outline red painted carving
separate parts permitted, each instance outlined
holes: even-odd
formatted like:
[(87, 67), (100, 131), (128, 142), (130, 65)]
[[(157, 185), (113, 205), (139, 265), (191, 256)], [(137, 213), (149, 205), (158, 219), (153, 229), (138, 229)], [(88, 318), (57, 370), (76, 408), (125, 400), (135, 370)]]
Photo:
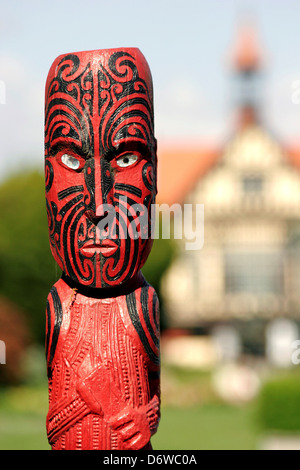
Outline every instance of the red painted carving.
[(124, 48), (66, 54), (57, 58), (50, 69), (46, 86), (45, 123), (45, 153), (46, 195), (50, 245), (53, 256), (63, 272), (61, 279), (52, 287), (47, 302), (46, 347), (49, 384), (49, 410), (47, 418), (48, 439), (53, 449), (151, 449), (150, 438), (157, 430), (160, 414), (159, 309), (156, 293), (143, 277), (140, 271), (151, 250), (151, 205), (156, 199), (156, 143), (153, 124), (153, 96), (150, 70), (145, 59), (137, 48)]

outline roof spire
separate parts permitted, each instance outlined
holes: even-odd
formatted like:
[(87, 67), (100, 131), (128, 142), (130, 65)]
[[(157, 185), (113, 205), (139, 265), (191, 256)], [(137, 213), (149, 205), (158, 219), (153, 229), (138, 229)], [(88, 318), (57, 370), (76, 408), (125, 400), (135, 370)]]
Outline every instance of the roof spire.
[(261, 74), (263, 63), (263, 55), (261, 45), (258, 39), (257, 31), (252, 20), (251, 22), (249, 17), (239, 24), (235, 40), (230, 52), (230, 65), (234, 75), (234, 103), (236, 110), (237, 125), (240, 130), (259, 123), (259, 110), (261, 103)]
[(258, 38), (256, 29), (251, 22), (248, 20), (243, 22), (238, 29), (236, 40), (232, 50), (231, 57), (231, 62), (233, 67), (236, 71), (246, 73), (258, 71), (261, 67), (263, 62), (263, 57), (262, 50)]

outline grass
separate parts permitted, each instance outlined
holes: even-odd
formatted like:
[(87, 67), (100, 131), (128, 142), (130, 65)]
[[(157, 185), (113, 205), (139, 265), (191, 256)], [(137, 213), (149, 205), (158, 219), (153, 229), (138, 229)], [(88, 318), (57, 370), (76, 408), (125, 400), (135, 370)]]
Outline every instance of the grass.
[[(152, 438), (152, 445), (155, 450), (255, 450), (256, 440), (255, 432), (251, 429), (251, 414), (248, 410), (236, 409), (229, 407), (203, 407), (205, 408), (177, 409), (162, 409), (162, 418), (157, 435)], [(1, 413), (0, 434), (0, 450), (45, 450), (49, 449), (45, 431), (45, 421), (43, 416), (31, 415), (14, 415)]]
[(13, 415), (6, 413), (1, 413), (0, 418), (0, 450), (47, 450), (49, 447), (46, 436), (45, 427), (45, 421), (42, 416), (30, 415)]
[[(233, 407), (218, 403), (195, 404), (190, 407), (163, 405), (162, 410), (162, 417), (158, 431), (152, 440), (154, 450), (209, 450), (218, 449), (231, 450), (254, 449), (257, 439), (253, 417), (252, 408), (248, 406), (244, 407)], [(3, 390), (0, 393), (0, 450), (50, 450), (46, 437), (45, 422), (48, 405), (47, 386), (34, 387), (24, 386), (16, 388)]]
[(45, 423), (48, 404), (47, 389), (46, 384), (38, 386), (25, 386), (3, 389), (0, 392), (0, 450), (45, 450), (50, 448), (47, 441)]
[(255, 450), (257, 438), (253, 418), (253, 413), (250, 407), (239, 408), (223, 405), (203, 405), (203, 406), (187, 408), (166, 408), (162, 410), (162, 418), (157, 435), (153, 437), (152, 442), (154, 450)]
[[(253, 427), (251, 410), (224, 406), (203, 406), (205, 407), (182, 409), (166, 408), (162, 409), (162, 417), (158, 432), (152, 439), (152, 445), (155, 450), (254, 450), (256, 443), (256, 436)], [(6, 413), (2, 411), (0, 415), (0, 450), (49, 450), (45, 428), (45, 418), (42, 414), (14, 413)]]

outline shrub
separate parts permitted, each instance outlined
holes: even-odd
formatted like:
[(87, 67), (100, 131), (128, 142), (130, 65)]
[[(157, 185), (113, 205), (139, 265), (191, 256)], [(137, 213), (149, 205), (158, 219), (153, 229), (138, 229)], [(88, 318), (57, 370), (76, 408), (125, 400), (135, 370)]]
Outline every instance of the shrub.
[(292, 431), (300, 431), (300, 377), (297, 375), (293, 375), (273, 379), (264, 384), (261, 390), (258, 403), (258, 412), (259, 420), (263, 427), (269, 430)]

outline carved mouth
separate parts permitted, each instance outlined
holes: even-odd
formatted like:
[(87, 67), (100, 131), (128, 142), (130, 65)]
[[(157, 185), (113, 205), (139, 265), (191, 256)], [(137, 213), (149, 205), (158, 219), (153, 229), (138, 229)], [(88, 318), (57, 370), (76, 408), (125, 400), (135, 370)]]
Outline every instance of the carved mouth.
[(102, 241), (96, 242), (92, 240), (91, 240), (87, 242), (81, 247), (81, 251), (84, 255), (89, 256), (91, 256), (95, 254), (95, 253), (99, 253), (106, 257), (111, 256), (116, 252), (118, 248), (118, 244), (110, 239), (103, 239)]

